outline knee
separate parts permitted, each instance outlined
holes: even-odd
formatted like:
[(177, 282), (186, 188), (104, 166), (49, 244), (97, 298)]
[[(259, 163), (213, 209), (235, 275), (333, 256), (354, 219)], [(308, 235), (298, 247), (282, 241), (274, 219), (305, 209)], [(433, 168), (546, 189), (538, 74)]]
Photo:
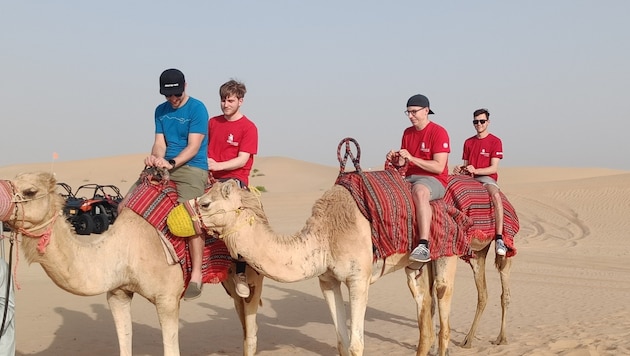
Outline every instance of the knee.
[(502, 203), (502, 201), (501, 196), (499, 192), (495, 192), (491, 195), (493, 202), (497, 205), (501, 205)]
[(430, 200), (430, 191), (426, 187), (419, 185), (414, 186), (412, 193), (413, 197), (413, 198), (416, 203), (423, 202), (429, 202)]

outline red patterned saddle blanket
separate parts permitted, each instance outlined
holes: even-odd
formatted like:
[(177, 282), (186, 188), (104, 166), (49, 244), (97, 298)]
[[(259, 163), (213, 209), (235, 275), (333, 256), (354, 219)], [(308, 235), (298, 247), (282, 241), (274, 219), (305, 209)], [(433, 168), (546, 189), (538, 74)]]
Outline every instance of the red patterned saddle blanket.
[[(126, 206), (141, 216), (162, 233), (172, 245), (183, 271), (186, 287), (190, 281), (191, 261), (188, 243), (188, 238), (177, 237), (170, 232), (166, 223), (168, 214), (173, 208), (179, 204), (175, 183), (167, 180), (155, 179), (152, 175), (142, 172), (140, 179), (140, 183), (129, 195)], [(232, 260), (228, 250), (223, 241), (211, 236), (206, 236), (203, 256), (202, 271), (202, 282), (207, 283), (219, 283), (226, 280)]]
[[(383, 259), (395, 253), (407, 253), (418, 244), (419, 240), (416, 227), (415, 209), (411, 194), (411, 185), (403, 179), (401, 175), (394, 170), (362, 172), (340, 172), (335, 184), (339, 184), (349, 190), (362, 213), (371, 224), (374, 259)], [(453, 206), (446, 204), (442, 199), (430, 202), (433, 210), (430, 241), (432, 260), (441, 257), (466, 254), (470, 249), (470, 240), (467, 234), (468, 228), (472, 225), (472, 221), (464, 214)]]
[[(445, 197), (443, 199), (447, 205), (451, 205), (472, 219), (473, 223), (468, 232), (469, 237), (481, 240), (481, 241), (493, 239), (495, 235), (495, 222), (494, 207), (491, 199), (485, 187), (473, 178), (465, 175), (450, 175), (448, 179)], [(519, 231), (520, 225), (515, 209), (502, 192), (500, 192), (504, 213), (504, 220), (503, 239), (508, 249), (505, 257), (513, 257), (516, 253), (516, 249), (514, 243), (514, 238)], [(472, 254), (471, 250), (468, 257)]]

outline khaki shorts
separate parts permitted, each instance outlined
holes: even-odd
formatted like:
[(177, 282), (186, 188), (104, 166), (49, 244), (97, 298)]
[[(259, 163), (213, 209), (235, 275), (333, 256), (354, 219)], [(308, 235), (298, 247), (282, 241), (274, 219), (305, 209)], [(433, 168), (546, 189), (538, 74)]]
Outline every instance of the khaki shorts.
[[(208, 171), (196, 167), (192, 167), (185, 165), (170, 171), (170, 180), (175, 182), (178, 195), (178, 202), (182, 202), (199, 197), (204, 194), (205, 189), (208, 178)], [(140, 184), (140, 180), (138, 180), (129, 189), (128, 194), (134, 190), (136, 186)]]
[(445, 194), (445, 188), (437, 178), (430, 176), (412, 175), (405, 178), (405, 180), (409, 182), (413, 185), (420, 184), (428, 188), (430, 192), (430, 201), (443, 198)]

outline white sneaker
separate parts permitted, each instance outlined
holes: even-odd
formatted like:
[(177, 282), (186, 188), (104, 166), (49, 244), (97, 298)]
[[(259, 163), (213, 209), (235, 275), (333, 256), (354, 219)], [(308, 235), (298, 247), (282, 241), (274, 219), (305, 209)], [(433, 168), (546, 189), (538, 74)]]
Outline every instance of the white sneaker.
[(496, 239), (495, 242), (495, 252), (497, 255), (504, 256), (506, 255), (507, 249), (502, 239)]
[(429, 249), (426, 245), (421, 243), (412, 251), (409, 257), (409, 260), (416, 262), (428, 262), (431, 260), (430, 257), (430, 253)]
[(249, 287), (245, 273), (236, 273), (233, 278), (235, 285), (235, 289), (238, 296), (242, 298), (248, 298), (250, 294), (250, 290)]

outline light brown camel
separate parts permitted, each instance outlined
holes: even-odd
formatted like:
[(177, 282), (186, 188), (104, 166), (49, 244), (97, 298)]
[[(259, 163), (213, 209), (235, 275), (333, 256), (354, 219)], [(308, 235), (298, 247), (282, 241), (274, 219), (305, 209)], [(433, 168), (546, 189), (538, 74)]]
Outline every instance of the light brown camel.
[[(370, 222), (364, 217), (348, 190), (340, 185), (335, 185), (316, 201), (312, 209), (312, 215), (301, 230), (293, 235), (283, 236), (275, 234), (271, 228), (257, 196), (239, 188), (234, 181), (214, 185), (210, 191), (194, 201), (205, 228), (219, 233), (233, 256), (239, 254), (255, 269), (265, 276), (280, 282), (292, 282), (318, 277), (321, 290), (330, 310), (337, 335), (337, 345), (340, 355), (362, 355), (364, 350), (364, 322), (369, 286), (384, 275), (411, 265), (407, 254), (394, 254), (383, 260), (374, 261)], [(439, 350), (440, 355), (446, 354), (450, 335), (449, 314), (458, 256), (440, 258), (426, 265), (422, 272), (409, 268), (405, 268), (408, 286), (417, 305), (417, 314), (420, 334), (417, 355), (427, 355), (435, 339), (432, 320), (433, 287), (437, 296), (440, 317)], [(340, 286), (342, 282), (348, 287), (350, 310), (350, 335), (346, 324), (347, 319)]]
[[(156, 229), (133, 211), (125, 208), (110, 229), (91, 242), (87, 242), (74, 233), (70, 225), (62, 215), (63, 199), (56, 191), (56, 181), (50, 173), (25, 173), (19, 175), (12, 181), (0, 180), (0, 219), (22, 235), (21, 246), (27, 261), (39, 263), (56, 285), (70, 293), (82, 296), (91, 296), (107, 293), (107, 300), (112, 312), (119, 343), (120, 355), (132, 356), (132, 334), (131, 299), (136, 292), (155, 305), (162, 331), (164, 355), (169, 356), (180, 355), (178, 334), (180, 298), (184, 290), (183, 270), (179, 264), (168, 264), (161, 240)], [(256, 350), (257, 336), (256, 314), (260, 301), (263, 277), (248, 268), (248, 278), (252, 291), (249, 299), (242, 299), (236, 295), (231, 275), (224, 284), (226, 290), (234, 299), (234, 303), (243, 327), (244, 336), (243, 349), (245, 355), (253, 355)]]

